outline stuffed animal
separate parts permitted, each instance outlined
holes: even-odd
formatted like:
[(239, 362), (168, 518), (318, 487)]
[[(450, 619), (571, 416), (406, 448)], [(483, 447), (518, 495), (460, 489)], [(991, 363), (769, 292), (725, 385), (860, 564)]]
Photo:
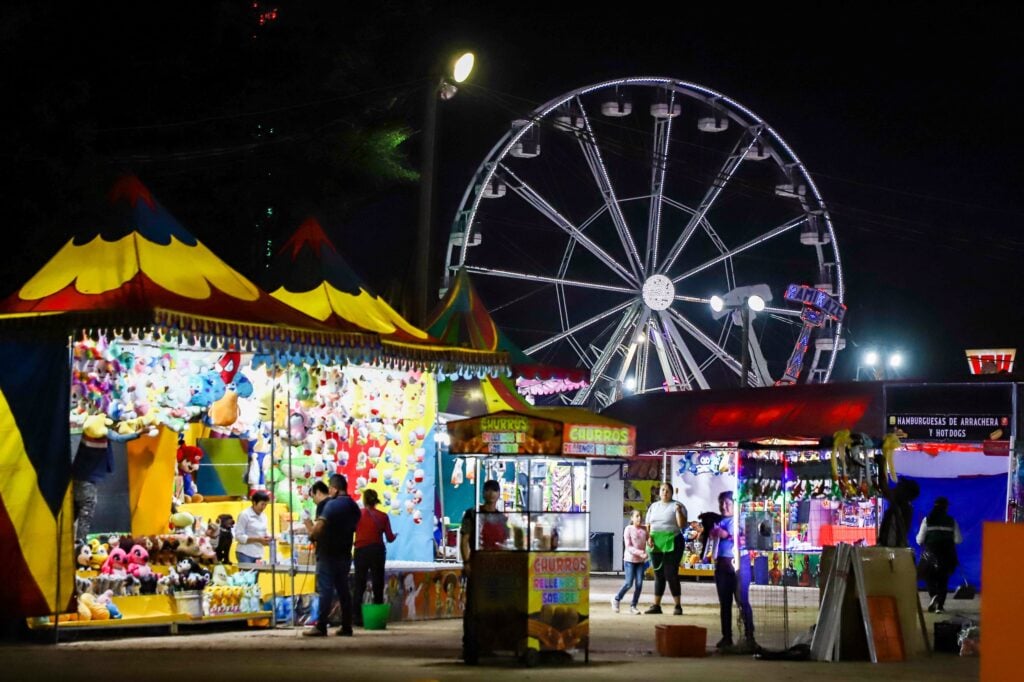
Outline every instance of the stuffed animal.
[(90, 542), (91, 554), (91, 567), (95, 570), (100, 570), (108, 558), (108, 554), (106, 549), (99, 541), (94, 539)]
[(97, 596), (90, 593), (84, 593), (78, 597), (78, 612), (80, 620), (107, 620), (111, 618), (110, 613), (107, 607), (98, 601)]
[(100, 570), (102, 574), (123, 577), (127, 575), (126, 565), (127, 563), (127, 553), (118, 547), (116, 547), (110, 551), (107, 559), (103, 564)]
[(210, 406), (208, 412), (209, 421), (212, 426), (221, 427), (228, 427), (235, 423), (239, 418), (238, 395), (232, 383), (221, 398), (213, 402)]
[(78, 565), (79, 570), (87, 570), (91, 568), (92, 553), (91, 548), (88, 544), (82, 544), (78, 550), (76, 562)]
[(121, 619), (122, 615), (119, 609), (113, 600), (114, 593), (110, 590), (107, 590), (100, 595), (96, 600), (96, 602), (106, 608), (111, 619)]
[(198, 561), (202, 564), (214, 564), (217, 560), (217, 555), (208, 537), (204, 536), (198, 539)]
[(93, 414), (86, 417), (82, 425), (83, 438), (87, 438), (96, 441), (101, 441), (105, 440), (108, 433), (108, 429), (115, 422), (104, 414)]
[(175, 531), (176, 535), (192, 536), (194, 533), (195, 518), (191, 513), (179, 511), (171, 515), (169, 519), (170, 528)]
[(216, 557), (221, 563), (230, 565), (230, 550), (233, 539), (234, 518), (229, 514), (221, 514), (218, 518), (219, 532), (215, 549)]
[(196, 446), (190, 446), (180, 443), (177, 453), (177, 473), (174, 486), (174, 500), (179, 503), (188, 502), (202, 502), (203, 498), (199, 493), (194, 480), (194, 475), (197, 471), (204, 452)]
[(140, 545), (136, 545), (131, 548), (127, 555), (128, 561), (126, 568), (128, 574), (137, 579), (142, 580), (153, 578), (154, 574), (149, 565), (149, 555), (146, 549)]

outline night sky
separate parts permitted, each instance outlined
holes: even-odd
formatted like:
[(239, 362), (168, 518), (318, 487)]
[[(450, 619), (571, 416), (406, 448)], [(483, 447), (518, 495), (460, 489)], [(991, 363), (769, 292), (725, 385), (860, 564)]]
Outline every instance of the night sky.
[[(1017, 346), (1022, 332), (1020, 260), (1024, 254), (1021, 144), (1014, 133), (1024, 118), (1019, 89), (1024, 31), (1000, 10), (924, 3), (776, 3), (748, 12), (732, 5), (713, 11), (694, 4), (619, 3), (610, 11), (593, 11), (586, 2), (561, 4), (436, 2), (335, 3), (261, 3), (261, 11), (278, 8), (277, 18), (262, 27), (248, 2), (177, 2), (139, 9), (130, 3), (96, 3), (74, 15), (44, 3), (9, 3), (0, 25), (6, 131), (4, 204), (9, 247), (2, 254), (2, 294), (16, 290), (75, 230), (94, 231), (108, 177), (126, 170), (135, 172), (189, 229), (245, 274), (260, 280), (253, 220), (267, 195), (263, 187), (239, 181), (255, 164), (284, 169), (296, 199), (291, 206), (278, 205), (277, 235), (295, 228), (304, 213), (317, 212), (351, 265), (381, 292), (394, 291), (410, 264), (417, 192), (415, 182), (329, 184), (322, 159), (295, 161), (288, 133), (321, 131), (356, 111), (407, 126), (413, 135), (400, 147), (409, 168), (417, 168), (426, 73), (446, 50), (463, 45), (478, 52), (473, 84), (442, 105), (438, 163), (436, 269), (455, 208), (474, 170), (514, 117), (563, 92), (608, 78), (637, 75), (668, 76), (705, 85), (745, 104), (776, 129), (808, 167), (830, 208), (846, 273), (849, 349), (841, 356), (834, 379), (852, 379), (859, 351), (876, 342), (903, 349), (909, 356), (908, 376), (939, 379), (966, 375), (965, 346)], [(281, 138), (247, 156), (232, 150), (251, 141), (257, 123), (282, 128)], [(303, 50), (277, 50), (300, 24)]]

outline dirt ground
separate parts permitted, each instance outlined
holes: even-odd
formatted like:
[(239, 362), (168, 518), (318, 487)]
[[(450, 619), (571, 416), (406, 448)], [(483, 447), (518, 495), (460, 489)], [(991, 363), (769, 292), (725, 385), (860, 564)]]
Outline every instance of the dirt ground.
[[(978, 680), (979, 659), (937, 654), (900, 663), (878, 664), (863, 662), (824, 663), (759, 661), (747, 656), (711, 656), (700, 659), (661, 658), (654, 649), (654, 626), (659, 623), (685, 623), (707, 627), (709, 645), (719, 639), (717, 604), (711, 584), (684, 584), (684, 616), (613, 614), (608, 603), (619, 582), (619, 578), (594, 578), (591, 591), (591, 648), (589, 665), (583, 663), (581, 654), (574, 663), (558, 659), (544, 660), (538, 668), (525, 669), (508, 654), (482, 660), (480, 667), (467, 667), (458, 661), (462, 621), (435, 621), (390, 624), (385, 631), (357, 631), (353, 638), (304, 639), (296, 629), (242, 630), (192, 628), (175, 636), (153, 635), (80, 639), (55, 646), (37, 644), (0, 647), (0, 669), (5, 680), (65, 679), (100, 680), (126, 676), (148, 680), (223, 680), (272, 681), (346, 678), (402, 681), (502, 679), (532, 680), (563, 679), (597, 680), (701, 678), (723, 682), (752, 679), (853, 681), (876, 675), (880, 679), (936, 682)], [(927, 616), (930, 623), (958, 612), (977, 618), (978, 600), (970, 602), (949, 602), (950, 612), (945, 617)], [(647, 584), (641, 605), (649, 603), (651, 587)], [(812, 608), (803, 619), (813, 622)]]

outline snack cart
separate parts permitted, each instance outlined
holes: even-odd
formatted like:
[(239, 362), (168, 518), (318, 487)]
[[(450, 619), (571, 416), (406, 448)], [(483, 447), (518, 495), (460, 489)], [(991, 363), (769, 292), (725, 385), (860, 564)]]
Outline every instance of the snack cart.
[(635, 455), (635, 428), (576, 408), (536, 408), (528, 413), (505, 411), (448, 423), (451, 456), (467, 457), (467, 475), (473, 475), (479, 501), (484, 480), (498, 480), (501, 490), (497, 513), (478, 513), (471, 559), (472, 620), (481, 650), (512, 651), (529, 665), (535, 664), (541, 652), (558, 651), (571, 653), (582, 651), (589, 662), (589, 554), (590, 466), (592, 460), (618, 460)]

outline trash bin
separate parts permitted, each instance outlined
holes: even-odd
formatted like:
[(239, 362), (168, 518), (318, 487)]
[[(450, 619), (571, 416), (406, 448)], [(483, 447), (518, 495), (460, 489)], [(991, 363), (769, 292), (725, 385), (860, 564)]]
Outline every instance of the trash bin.
[(590, 546), (591, 572), (613, 572), (613, 545), (614, 533), (608, 532), (590, 532)]

